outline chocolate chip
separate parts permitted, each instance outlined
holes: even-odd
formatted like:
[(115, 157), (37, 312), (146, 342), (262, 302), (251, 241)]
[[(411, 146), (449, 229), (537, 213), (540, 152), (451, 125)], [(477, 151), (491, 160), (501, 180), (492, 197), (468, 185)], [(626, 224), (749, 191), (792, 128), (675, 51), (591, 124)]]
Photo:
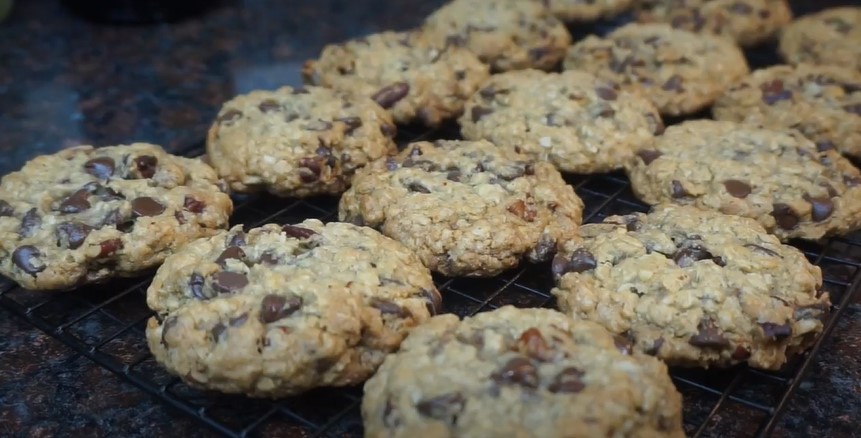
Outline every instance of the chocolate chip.
[(554, 52), (554, 47), (535, 47), (537, 48), (532, 48), (528, 50), (527, 54), (530, 59), (534, 62), (538, 62), (545, 57)]
[(102, 185), (96, 182), (91, 182), (84, 185), (82, 189), (86, 189), (90, 193), (104, 201), (111, 201), (125, 199), (125, 198), (122, 194), (117, 192), (111, 188)]
[(344, 131), (345, 134), (348, 135), (352, 134), (356, 129), (360, 128), (363, 124), (361, 118), (352, 116), (354, 117), (345, 117), (333, 119), (337, 122), (340, 122), (344, 124), (346, 129)]
[(555, 377), (553, 382), (548, 386), (548, 390), (553, 393), (580, 393), (585, 387), (585, 385), (581, 378), (586, 374), (582, 371), (573, 367), (569, 367), (564, 369)]
[(447, 424), (452, 425), (456, 423), (458, 415), (462, 412), (466, 403), (465, 398), (459, 393), (450, 393), (423, 400), (416, 404), (416, 409), (421, 415), (445, 422)]
[(14, 209), (7, 201), (1, 200), (0, 201), (0, 217), (5, 217), (12, 216), (14, 213)]
[(223, 251), (215, 261), (215, 263), (219, 265), (223, 268), (226, 266), (226, 261), (230, 259), (242, 260), (246, 255), (242, 249), (237, 246), (229, 246)]
[(834, 209), (834, 205), (830, 198), (824, 196), (820, 197), (812, 197), (805, 194), (804, 199), (811, 204), (812, 209), (811, 214), (813, 221), (820, 222), (830, 217)]
[(639, 158), (647, 165), (651, 164), (655, 160), (662, 156), (661, 152), (654, 150), (649, 150), (643, 149), (645, 150), (640, 150), (636, 153)]
[(446, 177), (449, 180), (455, 182), (459, 182), (461, 181), (463, 176), (461, 171), (459, 170), (452, 170), (447, 172)]
[(265, 251), (267, 252), (262, 253), (260, 257), (260, 262), (267, 265), (274, 265), (278, 264), (280, 260), (275, 254), (270, 251)]
[(507, 384), (515, 384), (530, 388), (538, 388), (539, 379), (537, 370), (530, 360), (524, 357), (516, 357), (509, 360), (502, 369), (492, 375), (491, 378), (498, 383)]
[(724, 181), (725, 188), (730, 195), (737, 198), (744, 199), (750, 194), (752, 189), (750, 185), (742, 181), (733, 179), (729, 179)]
[(245, 324), (245, 323), (248, 319), (248, 313), (244, 313), (236, 317), (229, 320), (229, 326), (232, 327), (239, 327)]
[(84, 165), (85, 172), (100, 179), (106, 179), (112, 176), (115, 170), (115, 161), (109, 157), (99, 157), (88, 160)]
[(279, 111), (283, 108), (280, 103), (276, 101), (271, 99), (267, 99), (262, 102), (258, 105), (258, 109), (262, 112), (267, 113)]
[(825, 18), (824, 22), (829, 25), (834, 27), (839, 33), (845, 34), (850, 33), (853, 27), (852, 24), (845, 21), (839, 18), (835, 17), (830, 17), (826, 19)]
[(60, 204), (58, 208), (59, 212), (63, 214), (73, 214), (82, 212), (89, 209), (91, 206), (88, 200), (89, 192), (85, 189), (79, 189), (64, 199)]
[(303, 126), (302, 125), (302, 129), (309, 131), (317, 132), (324, 131), (331, 129), (333, 125), (330, 122), (318, 119), (318, 120), (311, 121)]
[(131, 203), (132, 212), (135, 217), (142, 217), (157, 216), (161, 214), (165, 211), (166, 207), (156, 200), (150, 197), (140, 197), (132, 200)]
[(742, 345), (738, 345), (730, 357), (734, 360), (742, 361), (751, 358), (751, 351)]
[(754, 252), (773, 257), (779, 257), (778, 253), (774, 251), (759, 245), (753, 244), (747, 244), (744, 246)]
[(630, 232), (637, 231), (642, 227), (642, 223), (637, 215), (627, 215), (623, 217), (626, 226), (626, 230)]
[(484, 117), (488, 115), (493, 113), (494, 111), (493, 109), (479, 106), (476, 106), (471, 109), (471, 118), (473, 123), (476, 123)]
[(784, 87), (783, 81), (778, 79), (765, 83), (760, 86), (762, 93), (762, 101), (769, 105), (772, 105), (779, 101), (791, 99), (792, 95), (791, 91), (785, 90)]
[(861, 182), (861, 177), (854, 176), (850, 175), (843, 175), (843, 183), (849, 187), (853, 187), (858, 186)]
[(204, 277), (196, 273), (192, 273), (187, 283), (191, 292), (193, 297), (202, 300), (206, 300), (212, 298), (204, 293), (204, 287), (205, 281)]
[(861, 104), (851, 104), (853, 105), (849, 105), (843, 106), (844, 111), (858, 115), (861, 115)]
[(782, 203), (775, 203), (773, 206), (772, 216), (773, 216), (778, 226), (783, 229), (788, 230), (794, 229), (799, 224), (799, 218), (789, 205)]
[(20, 237), (28, 237), (32, 236), (35, 232), (42, 224), (42, 220), (38, 213), (36, 208), (32, 208), (26, 212), (22, 218), (21, 224), (19, 229), (19, 233)]
[(552, 352), (539, 329), (532, 327), (522, 333), (518, 341), (518, 347), (521, 352), (534, 359), (541, 361), (546, 361), (551, 359)]
[(823, 152), (830, 150), (836, 150), (836, 147), (833, 142), (827, 140), (824, 140), (816, 142), (816, 147), (818, 151)]
[(153, 156), (140, 156), (135, 159), (135, 164), (140, 174), (144, 178), (152, 178), (156, 171), (158, 162), (157, 158)]
[(29, 245), (24, 245), (15, 249), (12, 254), (12, 260), (15, 265), (26, 273), (35, 277), (37, 273), (42, 272), (46, 267), (39, 258), (42, 254), (35, 246)]
[(226, 329), (226, 326), (222, 323), (218, 322), (211, 330), (211, 333), (213, 340), (217, 342)]
[(369, 305), (374, 308), (380, 311), (381, 315), (395, 315), (396, 317), (405, 318), (410, 316), (409, 312), (400, 306), (390, 301), (376, 297), (372, 297), (369, 301)]
[(665, 126), (663, 122), (659, 116), (651, 113), (647, 113), (643, 115), (647, 120), (648, 123), (651, 128), (654, 135), (662, 135), (665, 131)]
[(200, 201), (191, 196), (185, 195), (183, 205), (185, 209), (193, 213), (197, 214), (202, 213), (206, 206), (206, 204), (202, 201)]
[(673, 180), (671, 183), (671, 196), (676, 199), (682, 198), (686, 197), (690, 195), (685, 189), (681, 183), (681, 182), (677, 180)]
[(306, 94), (310, 94), (309, 90), (303, 87), (292, 88), (291, 94), (296, 95)]
[(166, 336), (170, 330), (178, 324), (178, 318), (175, 316), (170, 316), (164, 320), (164, 322), (162, 326), (161, 343), (163, 346), (167, 347), (168, 345), (166, 340)]
[(239, 231), (232, 235), (227, 244), (229, 246), (236, 246), (241, 247), (246, 245), (246, 236), (243, 231)]
[(238, 120), (243, 116), (243, 112), (233, 109), (228, 109), (218, 117), (217, 122), (221, 124), (225, 124), (229, 125)]
[(617, 99), (617, 95), (616, 91), (611, 88), (602, 86), (595, 87), (596, 94), (602, 99), (612, 101)]
[(661, 348), (665, 341), (663, 337), (660, 337), (654, 341), (651, 347), (650, 347), (644, 351), (644, 353), (652, 356), (656, 356), (659, 352)]
[(578, 273), (593, 269), (597, 267), (597, 263), (593, 255), (583, 248), (579, 248), (573, 252), (570, 258), (566, 259), (560, 253), (554, 258), (552, 264), (552, 271), (554, 275), (558, 277), (567, 273), (572, 272)]
[(698, 333), (692, 336), (688, 341), (691, 345), (702, 348), (708, 348), (723, 349), (729, 347), (729, 340), (725, 338), (711, 320), (702, 320), (698, 326)]
[(383, 135), (387, 137), (392, 138), (396, 136), (397, 132), (397, 128), (395, 125), (385, 124), (385, 123), (381, 125), (380, 130)]
[(64, 246), (70, 249), (76, 249), (82, 245), (89, 234), (94, 228), (90, 226), (79, 222), (66, 222), (56, 225), (55, 234), (61, 246)]
[(119, 250), (123, 248), (123, 244), (122, 240), (118, 238), (106, 240), (100, 243), (100, 251), (98, 255), (99, 258), (107, 257), (115, 254)]
[(549, 259), (556, 251), (556, 241), (550, 234), (543, 234), (532, 251), (530, 258), (533, 261), (544, 261)]
[(305, 228), (297, 226), (289, 225), (285, 225), (282, 227), (282, 231), (285, 232), (288, 236), (299, 239), (307, 239), (317, 234), (315, 231)]
[(300, 309), (304, 303), (302, 297), (293, 294), (280, 295), (269, 294), (262, 299), (259, 320), (265, 324), (275, 322), (291, 315)]
[(715, 258), (711, 253), (697, 244), (689, 244), (688, 246), (684, 246), (678, 249), (673, 256), (674, 262), (680, 267), (684, 268), (692, 266), (696, 261), (705, 260), (711, 260)]
[(399, 82), (382, 88), (372, 95), (371, 98), (381, 106), (386, 109), (390, 108), (405, 97), (406, 97), (409, 92), (410, 88), (408, 84), (404, 82)]
[(746, 3), (739, 1), (732, 4), (728, 9), (732, 12), (736, 14), (747, 15), (753, 12), (753, 7)]
[(231, 294), (241, 291), (248, 283), (248, 278), (243, 274), (227, 271), (215, 273), (212, 277), (212, 287), (216, 292), (224, 294)]
[(434, 288), (429, 289), (423, 289), (419, 292), (425, 300), (427, 304), (427, 309), (430, 315), (436, 315), (442, 312), (442, 297), (439, 291)]
[(417, 182), (412, 182), (407, 185), (407, 189), (412, 192), (422, 193), (427, 194), (431, 193), (431, 191), (423, 185)]
[(763, 323), (759, 323), (759, 324), (763, 331), (765, 336), (770, 339), (776, 341), (781, 341), (788, 338), (792, 335), (792, 328), (790, 324), (776, 324), (774, 323), (767, 322)]
[(535, 210), (528, 207), (523, 200), (519, 200), (507, 207), (507, 211), (519, 217), (528, 222), (533, 222), (537, 214)]
[(683, 85), (683, 80), (681, 76), (677, 74), (675, 74), (668, 79), (662, 86), (662, 89), (668, 91), (674, 91), (679, 93), (684, 91)]
[(617, 350), (624, 355), (631, 355), (633, 350), (633, 345), (630, 339), (619, 335), (614, 335), (614, 344)]

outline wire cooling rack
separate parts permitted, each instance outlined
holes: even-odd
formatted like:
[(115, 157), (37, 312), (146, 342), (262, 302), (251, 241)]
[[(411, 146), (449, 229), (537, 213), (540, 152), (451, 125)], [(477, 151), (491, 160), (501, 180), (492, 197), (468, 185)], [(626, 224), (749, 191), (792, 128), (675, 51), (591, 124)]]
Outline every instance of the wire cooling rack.
[[(152, 315), (145, 303), (145, 292), (152, 276), (118, 280), (101, 285), (89, 286), (73, 293), (36, 293), (23, 290), (7, 280), (0, 279), (0, 304), (69, 347), (169, 406), (224, 436), (361, 437), (362, 429), (360, 414), (361, 388), (323, 389), (280, 401), (259, 400), (203, 392), (192, 389), (164, 371), (149, 354), (144, 335), (146, 320)], [(794, 242), (812, 262), (823, 268), (824, 288), (830, 293), (833, 305), (820, 337), (809, 351), (792, 359), (779, 372), (766, 372), (740, 367), (721, 370), (671, 369), (672, 378), (684, 398), (684, 427), (688, 436), (768, 436), (818, 352), (861, 283), (861, 233), (820, 243)], [(447, 311), (464, 316), (510, 304), (522, 307), (551, 307), (555, 304), (549, 292), (553, 285), (549, 265), (526, 265), (491, 279), (435, 278)], [(296, 223), (310, 217), (328, 221), (337, 219), (337, 198), (286, 200), (264, 195), (236, 197), (232, 223), (251, 227), (266, 223)], [(585, 203), (584, 221), (597, 222), (608, 216), (649, 209), (632, 195), (627, 178), (619, 174), (568, 176), (568, 180)], [(421, 139), (457, 138), (457, 130), (452, 126), (429, 132), (406, 128), (399, 131), (400, 144)], [(761, 47), (747, 53), (752, 69), (777, 63), (774, 47)], [(573, 28), (575, 39), (589, 33), (603, 34), (621, 22)], [(833, 2), (794, 2), (796, 13), (830, 6)], [(189, 157), (203, 153), (201, 144), (184, 151)]]

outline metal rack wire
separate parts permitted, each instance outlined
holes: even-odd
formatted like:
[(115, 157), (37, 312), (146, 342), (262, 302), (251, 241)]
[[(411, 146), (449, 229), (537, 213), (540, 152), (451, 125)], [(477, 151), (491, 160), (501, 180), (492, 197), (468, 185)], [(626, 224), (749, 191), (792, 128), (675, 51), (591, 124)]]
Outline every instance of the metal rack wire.
[[(144, 336), (146, 321), (152, 315), (145, 304), (145, 291), (151, 278), (145, 278), (117, 280), (102, 285), (90, 286), (74, 293), (53, 294), (24, 291), (7, 280), (0, 280), (0, 304), (28, 322), (59, 340), (64, 344), (172, 408), (198, 421), (215, 432), (230, 437), (263, 436), (362, 436), (360, 412), (361, 388), (325, 389), (281, 401), (258, 400), (207, 393), (192, 389), (164, 371), (149, 354)], [(722, 370), (671, 369), (673, 379), (684, 398), (684, 426), (687, 434), (694, 437), (714, 435), (719, 424), (721, 434), (735, 436), (768, 436), (774, 428), (783, 410), (861, 283), (861, 234), (819, 243), (796, 242), (812, 262), (822, 267), (825, 283), (834, 303), (823, 332), (811, 350), (795, 358), (778, 372), (766, 372), (740, 367)], [(447, 311), (463, 316), (509, 304), (524, 307), (552, 307), (554, 303), (549, 291), (554, 283), (547, 265), (527, 265), (490, 279), (435, 278)], [(236, 197), (232, 223), (253, 226), (265, 223), (293, 223), (312, 217), (326, 221), (336, 219), (337, 199), (283, 200), (264, 195)], [(585, 221), (596, 222), (609, 215), (648, 210), (632, 195), (627, 178), (618, 174), (569, 177), (568, 181), (586, 204)], [(398, 138), (403, 142), (421, 139), (456, 138), (456, 130), (449, 127), (431, 132), (403, 129)], [(776, 62), (773, 48), (761, 48), (747, 54), (753, 68)], [(618, 21), (574, 29), (575, 36), (591, 33), (603, 33), (618, 25)], [(202, 153), (202, 145), (197, 145), (184, 152), (192, 156)], [(815, 2), (798, 2), (803, 8)]]

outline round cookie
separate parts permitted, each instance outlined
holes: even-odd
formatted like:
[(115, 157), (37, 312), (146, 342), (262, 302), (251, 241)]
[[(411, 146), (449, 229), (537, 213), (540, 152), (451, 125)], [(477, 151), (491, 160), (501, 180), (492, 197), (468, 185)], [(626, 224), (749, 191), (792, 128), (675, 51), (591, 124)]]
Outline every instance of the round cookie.
[(157, 145), (138, 143), (129, 145), (104, 147), (78, 146), (35, 158), (24, 165), (20, 170), (6, 175), (0, 183), (0, 272), (25, 288), (36, 290), (61, 290), (114, 277), (134, 276), (160, 264), (165, 257), (191, 240), (212, 234), (226, 226), (233, 207), (214, 171), (200, 160), (170, 155)]
[(555, 16), (561, 20), (568, 21), (591, 21), (606, 18), (610, 18), (623, 12), (631, 7), (635, 0), (544, 0), (544, 2)]
[(305, 82), (338, 90), (358, 96), (369, 97), (391, 113), (396, 122), (405, 124), (417, 121), (432, 127), (438, 126), (445, 120), (459, 116), (463, 109), (463, 103), (489, 75), (489, 69), (469, 50), (450, 44), (433, 42), (418, 32), (383, 32), (343, 43), (325, 47), (319, 59), (305, 62), (303, 73)]
[(547, 73), (536, 70), (524, 70), (495, 75), (468, 101), (465, 112), (459, 121), (464, 137), (472, 140), (484, 138), (499, 146), (512, 148), (535, 159), (549, 161), (562, 171), (580, 173), (604, 172), (620, 168), (642, 145), (665, 130), (660, 115), (652, 103), (637, 92), (621, 91), (615, 83), (598, 79), (589, 73), (571, 70), (560, 73)]
[(397, 438), (422, 437), (464, 437), (485, 438), (508, 437), (684, 437), (681, 422), (681, 396), (673, 385), (663, 362), (634, 351), (626, 340), (613, 336), (597, 324), (587, 321), (575, 321), (558, 312), (547, 309), (522, 309), (507, 306), (459, 321), (455, 315), (439, 315), (412, 332), (404, 342), (399, 352), (388, 357), (375, 375), (365, 383), (362, 408), (365, 436)]
[(652, 148), (642, 149), (626, 168), (634, 192), (645, 202), (653, 205), (668, 202), (691, 205), (755, 219), (767, 230), (783, 240), (794, 238), (817, 239), (827, 235), (844, 234), (861, 228), (861, 173), (846, 159), (834, 150), (818, 151), (815, 145), (796, 131), (774, 131), (726, 121), (696, 120), (669, 127), (663, 135), (657, 138)]
[(547, 70), (554, 68), (563, 57), (567, 46), (571, 43), (571, 37), (563, 23), (556, 18), (540, 0), (453, 0), (426, 18), (423, 30), (433, 40), (466, 47), (474, 53), (494, 71), (505, 71), (532, 68)]
[(450, 276), (492, 276), (517, 265), (523, 257), (531, 261), (549, 260), (556, 251), (556, 242), (576, 235), (581, 218), (583, 204), (552, 165), (544, 162), (532, 163), (525, 156), (484, 141), (438, 141), (411, 143), (396, 157), (376, 161), (356, 174), (353, 187), (342, 196), (339, 207), (339, 219), (376, 228), (415, 251), (431, 270)]
[(838, 66), (818, 66), (803, 64), (795, 67), (787, 66), (776, 66), (754, 71), (750, 76), (732, 86), (715, 104), (712, 111), (716, 119), (758, 124), (775, 130), (796, 129), (815, 142), (820, 150), (835, 148), (848, 155), (861, 159), (861, 73)]
[(800, 17), (783, 30), (779, 44), (779, 53), (788, 63), (795, 64), (807, 63), (817, 65), (835, 65), (861, 71), (861, 7), (839, 7), (827, 9), (817, 13)]
[(728, 37), (743, 46), (753, 46), (771, 39), (779, 29), (792, 21), (792, 13), (787, 0), (642, 0), (637, 3), (635, 15), (639, 22), (656, 22), (669, 23), (675, 28), (702, 33), (708, 33)]
[(428, 271), (415, 255), (398, 243), (370, 229), (346, 224), (308, 220), (297, 225), (267, 225), (244, 232), (240, 226), (194, 243), (167, 259), (147, 291), (147, 304), (157, 315), (148, 321), (146, 334), (149, 347), (158, 362), (193, 387), (252, 396), (274, 398), (297, 394), (316, 387), (354, 385), (369, 377), (388, 354), (396, 350), (408, 331), (439, 311), (441, 298)]
[(304, 197), (323, 194), (337, 194), (346, 189), (356, 169), (375, 159), (394, 153), (396, 128), (389, 114), (369, 98), (348, 96), (343, 93), (318, 87), (295, 88), (283, 87), (274, 91), (254, 91), (234, 98), (224, 104), (208, 133), (207, 150), (209, 162), (236, 192), (253, 192), (266, 191), (279, 196)]
[(690, 206), (665, 205), (657, 207), (648, 215), (640, 213), (609, 217), (599, 224), (588, 224), (581, 227), (582, 240), (568, 241), (553, 262), (553, 271), (559, 285), (552, 292), (562, 310), (571, 316), (598, 322), (612, 332), (630, 339), (636, 350), (655, 356), (672, 365), (711, 367), (745, 363), (755, 368), (779, 369), (790, 356), (811, 346), (823, 328), (821, 320), (828, 313), (830, 304), (828, 294), (822, 291), (821, 269), (809, 263), (801, 251), (781, 243), (751, 219), (698, 209)]
[(748, 73), (748, 67), (742, 51), (730, 41), (714, 35), (698, 34), (672, 28), (665, 24), (639, 24), (633, 23), (619, 28), (605, 37), (590, 36), (573, 45), (568, 51), (563, 68), (588, 71), (601, 78), (618, 83), (625, 89), (638, 90), (645, 96), (653, 101), (663, 115), (676, 116), (694, 113), (707, 107), (731, 84)]

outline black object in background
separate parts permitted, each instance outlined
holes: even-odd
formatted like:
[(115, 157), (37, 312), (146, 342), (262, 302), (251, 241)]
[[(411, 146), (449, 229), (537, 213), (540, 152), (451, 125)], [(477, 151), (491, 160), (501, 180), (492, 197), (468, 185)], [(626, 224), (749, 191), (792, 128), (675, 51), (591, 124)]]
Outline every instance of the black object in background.
[(201, 14), (221, 3), (217, 0), (62, 0), (62, 3), (74, 13), (87, 19), (99, 22), (117, 24), (148, 24), (178, 21)]

